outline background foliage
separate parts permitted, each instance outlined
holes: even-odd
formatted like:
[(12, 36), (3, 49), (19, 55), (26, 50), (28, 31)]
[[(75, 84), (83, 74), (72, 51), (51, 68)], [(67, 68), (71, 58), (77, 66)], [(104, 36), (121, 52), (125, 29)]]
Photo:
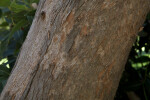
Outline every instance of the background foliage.
[(21, 46), (23, 43), (27, 34), (31, 24), (34, 17), (35, 11), (34, 7), (32, 5), (36, 3), (38, 3), (39, 0), (0, 0), (0, 92), (1, 92), (6, 83), (7, 80), (14, 65)]
[[(37, 4), (39, 0), (0, 0), (0, 92), (1, 92), (6, 83), (8, 78), (15, 63), (17, 56), (30, 27), (31, 24), (34, 17), (35, 12), (35, 8), (32, 6)], [(122, 77), (115, 99), (116, 100), (129, 100), (129, 92), (135, 93), (142, 100), (150, 100), (150, 48), (150, 14), (148, 14), (147, 18), (143, 26), (144, 28), (139, 34), (136, 41), (133, 46), (128, 59), (125, 70)]]
[[(125, 70), (122, 76), (116, 96), (115, 100), (129, 100), (130, 95), (131, 97), (136, 96), (140, 98), (140, 100), (150, 100), (150, 12), (147, 16), (147, 17), (144, 24), (143, 25), (143, 29), (142, 31), (138, 33), (138, 36), (132, 48), (126, 64)], [(131, 93), (132, 91), (132, 95)], [(136, 98), (135, 100), (137, 100)], [(133, 94), (134, 92), (134, 95)]]

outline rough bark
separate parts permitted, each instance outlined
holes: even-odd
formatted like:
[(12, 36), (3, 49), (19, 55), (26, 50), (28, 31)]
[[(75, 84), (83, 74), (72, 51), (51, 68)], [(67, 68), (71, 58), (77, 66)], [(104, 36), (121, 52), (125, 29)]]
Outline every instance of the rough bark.
[(38, 7), (33, 23), (26, 39), (23, 45), (19, 56), (14, 69), (1, 95), (0, 99), (3, 100), (72, 100), (113, 100), (116, 90), (128, 56), (129, 52), (134, 41), (136, 36), (136, 34), (143, 23), (146, 15), (149, 10), (149, 0), (41, 0)]

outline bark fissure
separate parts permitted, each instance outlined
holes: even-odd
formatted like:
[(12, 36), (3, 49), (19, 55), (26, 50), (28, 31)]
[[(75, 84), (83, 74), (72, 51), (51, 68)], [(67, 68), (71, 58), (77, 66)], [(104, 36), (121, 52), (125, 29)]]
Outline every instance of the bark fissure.
[(116, 90), (128, 55), (139, 28), (144, 21), (145, 15), (149, 9), (149, 0), (130, 0), (126, 1), (122, 0), (56, 0), (41, 0), (34, 20), (30, 30), (24, 44), (23, 43), (22, 49), (15, 66), (14, 70), (11, 75), (5, 88), (1, 95), (1, 100), (12, 100), (10, 99), (19, 100), (38, 100), (36, 99), (43, 100), (97, 100), (109, 100), (113, 99)]
[[(37, 73), (38, 70), (39, 72), (39, 68), (44, 56), (46, 55), (47, 52), (48, 54), (48, 47), (50, 46), (53, 36), (53, 34), (50, 35), (50, 40), (48, 40), (49, 38), (48, 39), (46, 35), (46, 40), (43, 45), (41, 52), (42, 53), (44, 53), (40, 56), (41, 58), (38, 64), (37, 63), (37, 67), (35, 67), (35, 69), (32, 74), (33, 75), (30, 75), (34, 77), (31, 79), (30, 85), (29, 83), (29, 88), (25, 88), (28, 90), (24, 90), (26, 91), (22, 94), (25, 94), (25, 98), (23, 95), (22, 98), (23, 99), (27, 99), (28, 94), (30, 91), (30, 89), (33, 83), (35, 77)], [(63, 10), (60, 9), (57, 13), (55, 17), (54, 18), (53, 23), (52, 21), (53, 24), (52, 25), (56, 24), (55, 23), (56, 18), (57, 20), (57, 16), (59, 16), (59, 13)], [(64, 6), (64, 11), (67, 6), (68, 5), (69, 5), (70, 0), (69, 0), (66, 6)], [(48, 30), (48, 35), (50, 33)], [(27, 93), (25, 92), (27, 91)], [(46, 45), (45, 46), (45, 44), (46, 44)], [(52, 69), (52, 71), (53, 71), (53, 70)]]
[[(42, 51), (43, 55), (42, 53), (40, 57), (42, 58), (38, 61), (38, 63), (31, 75), (32, 76), (31, 81), (29, 84), (28, 86), (27, 84), (27, 87), (23, 94), (25, 94), (20, 98), (25, 99), (26, 99), (32, 85), (34, 79), (39, 68), (42, 61), (48, 50), (49, 45), (50, 45), (52, 40), (53, 34), (51, 34), (49, 39), (46, 35), (46, 38), (41, 51)], [(49, 35), (49, 32), (48, 33)]]

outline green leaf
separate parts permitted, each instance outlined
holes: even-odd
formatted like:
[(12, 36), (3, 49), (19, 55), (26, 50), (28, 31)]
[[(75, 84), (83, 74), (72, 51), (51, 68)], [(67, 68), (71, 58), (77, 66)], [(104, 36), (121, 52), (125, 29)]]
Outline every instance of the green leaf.
[(6, 39), (7, 39), (7, 37), (6, 35), (0, 43), (0, 61), (3, 57), (3, 54), (4, 52), (7, 48), (8, 43)]
[(28, 8), (24, 5), (21, 5), (14, 2), (12, 2), (10, 6), (10, 10), (16, 13), (18, 13), (22, 11), (26, 11), (30, 9)]
[(4, 78), (10, 77), (9, 76), (10, 72), (8, 68), (5, 66), (1, 65), (0, 68), (0, 76)]
[(7, 80), (7, 78), (2, 76), (0, 76), (0, 81)]
[(31, 0), (32, 3), (38, 3), (40, 1), (38, 0)]
[(150, 58), (147, 56), (140, 56), (139, 58), (135, 59), (134, 63), (135, 62), (136, 63), (140, 63), (149, 62), (150, 60)]
[(5, 27), (9, 25), (7, 22), (2, 22), (4, 23), (0, 24), (0, 27)]
[(2, 10), (0, 8), (0, 19), (2, 16)]
[(12, 0), (0, 0), (0, 6), (3, 7), (8, 7), (10, 5), (11, 1)]
[(9, 35), (8, 40), (9, 42), (10, 39), (16, 31), (17, 31), (23, 26), (27, 24), (27, 21), (26, 20), (22, 20), (18, 22), (12, 29)]
[(18, 13), (12, 13), (7, 17), (10, 19), (15, 23), (19, 22), (21, 20), (26, 19), (26, 16), (23, 15), (27, 12), (26, 11), (22, 11)]

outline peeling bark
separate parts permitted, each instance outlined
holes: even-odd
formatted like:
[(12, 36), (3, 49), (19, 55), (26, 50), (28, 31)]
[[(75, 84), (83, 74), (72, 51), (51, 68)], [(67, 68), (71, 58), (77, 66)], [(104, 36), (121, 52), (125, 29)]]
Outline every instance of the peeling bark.
[(38, 7), (34, 20), (26, 39), (23, 45), (19, 56), (14, 69), (1, 95), (0, 100), (111, 100), (113, 99), (122, 73), (130, 50), (134, 41), (136, 37), (136, 34), (143, 23), (146, 15), (148, 13), (150, 6), (150, 0), (41, 0)]

